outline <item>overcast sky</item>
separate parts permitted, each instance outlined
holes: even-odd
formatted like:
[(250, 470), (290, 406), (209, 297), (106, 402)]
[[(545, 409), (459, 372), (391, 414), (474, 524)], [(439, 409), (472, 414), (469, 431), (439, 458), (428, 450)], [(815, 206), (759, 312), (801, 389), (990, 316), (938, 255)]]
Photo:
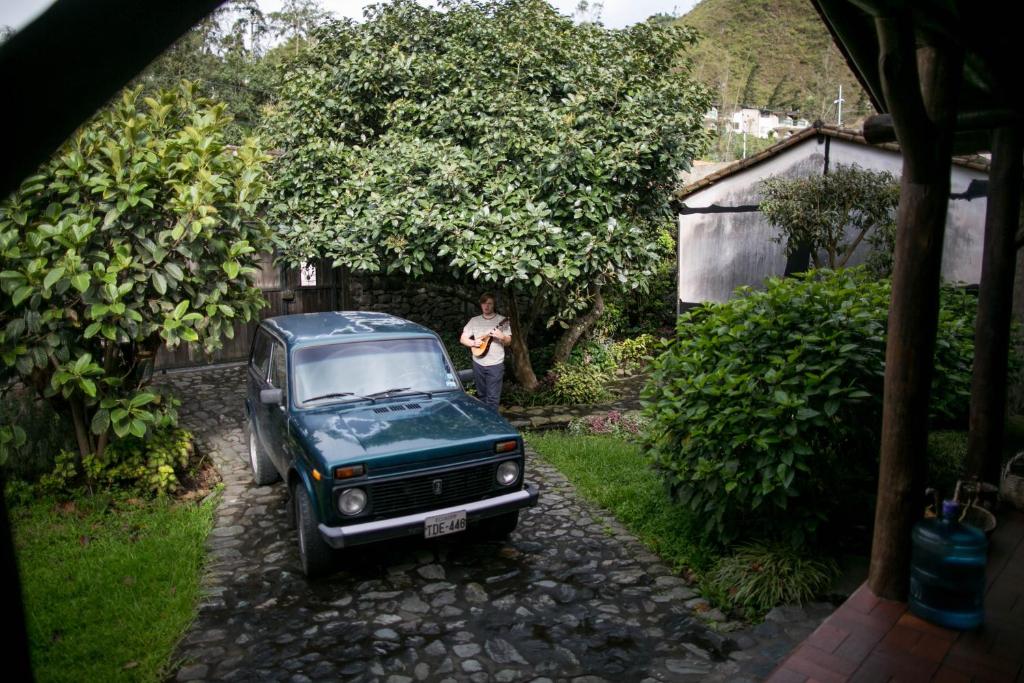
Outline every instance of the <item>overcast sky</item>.
[[(698, 0), (604, 0), (601, 14), (602, 22), (608, 28), (621, 28), (644, 20), (651, 15), (662, 13), (677, 15), (686, 13)], [(0, 0), (0, 26), (11, 26), (17, 29), (22, 27), (45, 9), (52, 2), (48, 0)], [(319, 4), (327, 10), (340, 17), (344, 16), (358, 19), (362, 18), (362, 9), (365, 5), (374, 3), (361, 0), (320, 0)], [(571, 15), (578, 4), (578, 0), (548, 0), (563, 15)], [(282, 0), (258, 0), (262, 8), (266, 12), (278, 10)], [(429, 0), (418, 0), (429, 5)]]

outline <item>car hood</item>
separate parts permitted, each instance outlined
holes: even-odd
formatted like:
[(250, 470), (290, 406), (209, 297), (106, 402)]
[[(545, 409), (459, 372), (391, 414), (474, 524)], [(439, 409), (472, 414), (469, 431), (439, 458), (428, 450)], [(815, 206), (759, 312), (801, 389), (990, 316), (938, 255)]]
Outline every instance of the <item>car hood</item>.
[(493, 454), (493, 442), (516, 437), (517, 433), (505, 419), (462, 392), (449, 392), (428, 397), (422, 393), (370, 403), (339, 404), (292, 415), (292, 433), (306, 451), (328, 469), (343, 464), (365, 463), (371, 476), (397, 468), (406, 468), (451, 461), (455, 462)]

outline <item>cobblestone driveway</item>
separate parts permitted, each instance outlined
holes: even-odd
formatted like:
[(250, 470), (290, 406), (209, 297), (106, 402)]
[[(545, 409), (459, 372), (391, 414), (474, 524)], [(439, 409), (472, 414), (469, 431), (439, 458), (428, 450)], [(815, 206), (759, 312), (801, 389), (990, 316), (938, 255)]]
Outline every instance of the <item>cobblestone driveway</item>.
[(813, 612), (777, 613), (775, 620), (751, 630), (721, 635), (692, 613), (696, 593), (615, 522), (578, 499), (560, 473), (530, 454), (526, 475), (541, 486), (540, 505), (523, 513), (519, 527), (507, 543), (471, 542), (464, 538), (384, 544), (343, 553), (337, 574), (315, 582), (304, 579), (299, 568), (295, 537), (286, 520), (284, 486), (255, 487), (250, 477), (243, 441), (244, 368), (232, 367), (166, 376), (183, 400), (182, 418), (217, 464), (226, 486), (210, 539), (204, 598), (196, 621), (179, 648), (176, 680), (303, 681), (349, 680), (407, 683), (414, 681), (629, 681), (752, 680), (762, 676), (829, 611), (826, 605)]

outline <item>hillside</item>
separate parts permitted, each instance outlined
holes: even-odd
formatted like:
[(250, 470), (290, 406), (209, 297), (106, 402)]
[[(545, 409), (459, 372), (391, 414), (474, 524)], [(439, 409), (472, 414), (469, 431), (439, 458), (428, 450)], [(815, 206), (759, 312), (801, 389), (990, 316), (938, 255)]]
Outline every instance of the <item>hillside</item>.
[(727, 109), (742, 105), (799, 113), (810, 120), (819, 119), (835, 124), (838, 89), (842, 83), (844, 100), (843, 123), (848, 125), (874, 111), (809, 0), (703, 0), (687, 14), (676, 20), (698, 30), (704, 38), (692, 52), (695, 76), (715, 93), (717, 103)]

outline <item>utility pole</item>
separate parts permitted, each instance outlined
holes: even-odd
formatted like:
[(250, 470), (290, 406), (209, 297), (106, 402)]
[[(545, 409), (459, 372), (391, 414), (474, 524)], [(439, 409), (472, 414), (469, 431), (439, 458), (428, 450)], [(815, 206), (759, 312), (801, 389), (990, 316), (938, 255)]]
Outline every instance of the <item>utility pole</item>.
[(838, 99), (833, 102), (838, 105), (837, 127), (842, 127), (842, 104), (844, 100), (842, 96), (842, 86), (840, 83), (839, 88), (839, 94)]

